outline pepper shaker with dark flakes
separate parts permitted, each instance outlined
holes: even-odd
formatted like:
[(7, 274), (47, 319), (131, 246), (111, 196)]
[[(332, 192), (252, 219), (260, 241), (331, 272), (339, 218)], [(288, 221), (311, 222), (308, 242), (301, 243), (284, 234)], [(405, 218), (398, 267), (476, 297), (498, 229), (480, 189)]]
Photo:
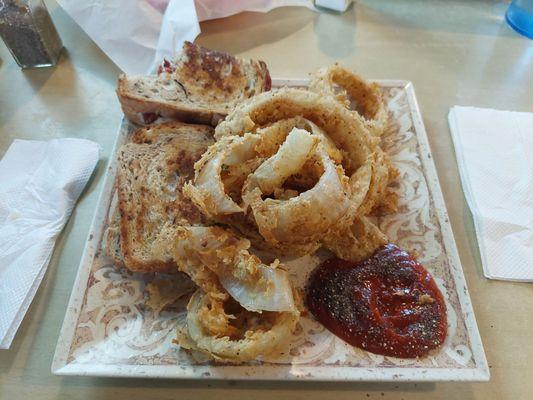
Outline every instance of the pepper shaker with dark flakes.
[(42, 0), (0, 0), (0, 35), (16, 61), (21, 68), (46, 67), (55, 65), (59, 58), (63, 45), (46, 7)]

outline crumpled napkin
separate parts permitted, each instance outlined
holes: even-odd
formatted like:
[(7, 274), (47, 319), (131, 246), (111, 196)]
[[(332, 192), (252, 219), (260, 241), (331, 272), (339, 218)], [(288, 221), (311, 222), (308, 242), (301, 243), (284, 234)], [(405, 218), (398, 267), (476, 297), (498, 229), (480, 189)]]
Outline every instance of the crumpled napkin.
[(9, 348), (16, 332), (44, 276), (58, 235), (67, 221), (78, 198), (94, 170), (99, 157), (99, 146), (92, 141), (81, 139), (56, 139), (47, 142), (39, 141), (15, 140), (0, 161), (0, 350)]
[(465, 196), (472, 213), (485, 276), (492, 279), (520, 281), (533, 281), (533, 113), (503, 111), (470, 107), (455, 106), (449, 112), (449, 122)]
[(200, 21), (225, 17), (244, 11), (267, 12), (276, 7), (289, 6), (304, 6), (314, 10), (313, 0), (141, 0), (132, 1), (128, 0), (56, 0), (65, 10), (120, 69), (129, 74), (140, 74), (153, 73), (164, 57), (172, 59), (180, 52), (184, 41), (193, 41), (200, 32)]

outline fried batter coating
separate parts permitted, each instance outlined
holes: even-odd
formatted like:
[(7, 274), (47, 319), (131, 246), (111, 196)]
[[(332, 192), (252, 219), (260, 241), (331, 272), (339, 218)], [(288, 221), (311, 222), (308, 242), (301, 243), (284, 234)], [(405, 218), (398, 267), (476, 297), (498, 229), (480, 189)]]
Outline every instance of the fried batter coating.
[(199, 290), (192, 297), (188, 305), (187, 327), (178, 334), (177, 342), (183, 347), (201, 351), (220, 361), (237, 363), (254, 360), (271, 354), (285, 345), (290, 339), (299, 319), (299, 310), (283, 312), (264, 312), (260, 314), (247, 311), (231, 300), (224, 302), (213, 298)]
[(387, 110), (385, 106), (379, 86), (375, 83), (369, 83), (353, 72), (336, 63), (330, 66), (322, 68), (313, 74), (309, 87), (311, 91), (331, 96), (341, 103), (348, 109), (355, 107), (354, 118), (361, 118), (364, 123), (371, 134), (378, 137), (382, 135), (386, 127), (388, 118)]

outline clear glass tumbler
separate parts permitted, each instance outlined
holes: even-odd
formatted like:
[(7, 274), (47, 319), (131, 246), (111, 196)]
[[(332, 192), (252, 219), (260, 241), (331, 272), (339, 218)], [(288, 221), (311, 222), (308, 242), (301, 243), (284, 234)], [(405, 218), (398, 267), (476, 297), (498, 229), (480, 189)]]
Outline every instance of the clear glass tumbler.
[(46, 7), (42, 0), (0, 0), (0, 35), (19, 66), (23, 68), (43, 67), (54, 66), (57, 62), (63, 45)]
[(506, 19), (508, 23), (514, 30), (523, 35), (533, 40), (533, 0), (513, 0), (506, 13)]

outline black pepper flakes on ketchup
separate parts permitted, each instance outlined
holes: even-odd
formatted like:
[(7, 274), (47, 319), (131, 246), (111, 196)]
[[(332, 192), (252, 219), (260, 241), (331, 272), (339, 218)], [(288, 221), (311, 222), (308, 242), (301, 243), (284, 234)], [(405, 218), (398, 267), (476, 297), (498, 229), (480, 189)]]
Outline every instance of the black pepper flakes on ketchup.
[(388, 244), (378, 249), (369, 259), (356, 263), (333, 258), (326, 261), (313, 271), (308, 282), (306, 300), (308, 309), (326, 328), (349, 344), (377, 354), (403, 358), (412, 358), (424, 356), (431, 350), (440, 346), (445, 341), (447, 326), (446, 307), (441, 293), (429, 272), (410, 255), (393, 244)]

